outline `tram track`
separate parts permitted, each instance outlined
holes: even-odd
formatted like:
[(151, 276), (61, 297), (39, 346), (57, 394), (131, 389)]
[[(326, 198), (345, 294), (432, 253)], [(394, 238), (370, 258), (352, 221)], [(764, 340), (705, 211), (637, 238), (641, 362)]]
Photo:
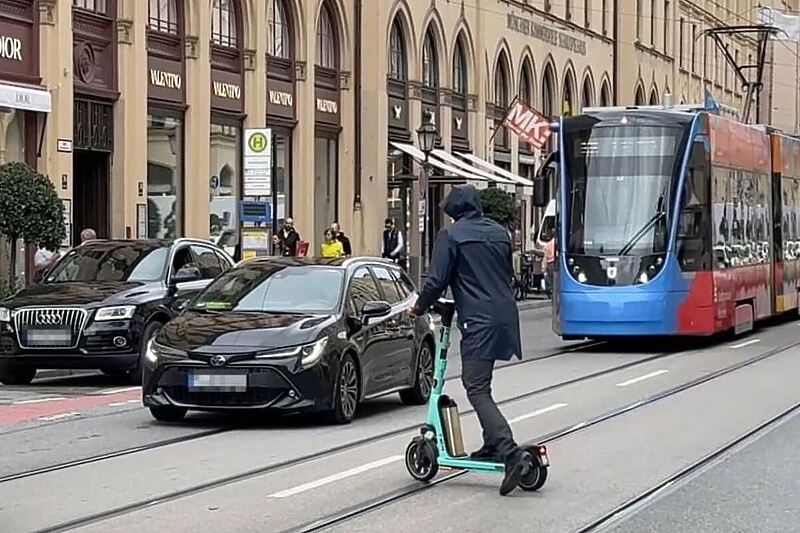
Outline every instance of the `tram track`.
[[(527, 441), (519, 445), (542, 444), (549, 444), (613, 419), (748, 367), (799, 346), (800, 340), (771, 350), (688, 381), (678, 385), (596, 416)], [(375, 511), (406, 499), (455, 479), (467, 476), (470, 472), (466, 470), (457, 470), (426, 483), (414, 483), (322, 517), (310, 522), (284, 530), (280, 533), (310, 533), (325, 530), (334, 526), (338, 526)], [(769, 421), (757, 428), (675, 475), (679, 478), (684, 477), (720, 455), (748, 437), (770, 425)], [(622, 505), (614, 514), (622, 513), (642, 500), (671, 484), (669, 479)], [(580, 531), (592, 531), (612, 518), (610, 514), (590, 524), (591, 528)], [(784, 418), (800, 408), (799, 404), (773, 418), (773, 423)]]
[[(334, 455), (412, 432), (420, 426), (418, 422), (397, 429), (366, 437), (276, 463), (267, 465), (168, 493), (136, 501), (38, 530), (40, 533), (68, 531), (132, 513), (153, 506), (178, 500), (211, 490), (296, 467)], [(664, 358), (692, 351), (692, 348), (658, 353), (639, 359), (559, 382), (498, 401), (497, 404), (501, 406), (527, 399), (573, 385), (632, 368)], [(587, 347), (582, 345), (540, 357), (503, 365), (499, 370), (558, 356), (570, 354)], [(437, 484), (452, 478), (461, 473), (456, 472), (433, 482)], [(468, 415), (474, 413), (474, 409), (467, 409), (461, 415)], [(446, 378), (448, 381), (460, 377), (456, 375)], [(405, 493), (395, 499), (406, 497), (412, 493)], [(593, 345), (602, 343), (589, 343)]]
[[(222, 434), (241, 429), (241, 426), (228, 426), (210, 430), (122, 449), (95, 455), (80, 459), (62, 462), (47, 466), (0, 476), (0, 485), (14, 481), (100, 462), (120, 457), (141, 453)], [(575, 353), (588, 348), (602, 346), (604, 342), (589, 341), (571, 346), (566, 349), (559, 350), (528, 359), (510, 362), (497, 367), (499, 371), (504, 369), (546, 360)], [(573, 384), (578, 377), (571, 380), (558, 383), (527, 394), (537, 394), (547, 392), (556, 388)], [(414, 428), (416, 426), (408, 426), (394, 431), (372, 436), (378, 440), (391, 437)], [(636, 361), (615, 367), (607, 371), (614, 371), (627, 368), (633, 363), (640, 364), (650, 361), (654, 357), (663, 357), (669, 354), (678, 352), (668, 352), (643, 360)], [(459, 378), (459, 374), (456, 372), (445, 378), (446, 383)], [(597, 372), (583, 377), (579, 379), (590, 379), (597, 376)], [(365, 444), (359, 440), (350, 444), (355, 447)], [(336, 453), (343, 450), (327, 451), (324, 453)]]
[(577, 530), (576, 533), (592, 533), (596, 531), (601, 531), (607, 527), (618, 523), (631, 516), (648, 505), (666, 491), (690, 479), (696, 474), (712, 466), (718, 461), (726, 458), (745, 446), (748, 442), (753, 442), (772, 429), (800, 412), (800, 403), (796, 403), (787, 409), (772, 417), (716, 449), (712, 452), (632, 498), (631, 498)]

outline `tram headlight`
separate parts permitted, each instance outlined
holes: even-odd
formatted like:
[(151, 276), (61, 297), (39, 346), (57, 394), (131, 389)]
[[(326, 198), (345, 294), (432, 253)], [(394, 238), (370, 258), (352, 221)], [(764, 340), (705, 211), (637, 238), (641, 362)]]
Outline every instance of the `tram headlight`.
[(577, 276), (577, 280), (581, 283), (586, 283), (588, 279), (585, 273), (581, 272), (579, 272)]
[(649, 278), (646, 272), (643, 272), (639, 277), (638, 279), (639, 283), (643, 284), (648, 282), (649, 280)]

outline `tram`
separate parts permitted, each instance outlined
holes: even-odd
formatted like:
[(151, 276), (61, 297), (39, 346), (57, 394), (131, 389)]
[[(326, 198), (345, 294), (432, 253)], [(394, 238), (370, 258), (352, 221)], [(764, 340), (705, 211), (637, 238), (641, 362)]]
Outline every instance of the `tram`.
[[(769, 127), (744, 124), (705, 107), (689, 105), (586, 109), (581, 115), (561, 118), (553, 127), (558, 137), (550, 168), (555, 167), (555, 187), (557, 251), (553, 298), (553, 330), (564, 339), (603, 338), (618, 336), (707, 336), (726, 331), (745, 332), (760, 320), (797, 309), (800, 284), (800, 140)], [(534, 205), (548, 204), (547, 177), (540, 173), (534, 187)]]

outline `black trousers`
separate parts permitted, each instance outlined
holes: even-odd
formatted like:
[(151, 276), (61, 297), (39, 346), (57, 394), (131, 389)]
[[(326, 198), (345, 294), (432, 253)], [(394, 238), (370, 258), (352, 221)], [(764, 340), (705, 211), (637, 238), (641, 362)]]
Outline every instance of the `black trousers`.
[(491, 385), (495, 361), (482, 359), (462, 359), (462, 383), (466, 391), (469, 402), (475, 410), (483, 430), (483, 439), (486, 446), (493, 447), (501, 457), (505, 457), (517, 451), (518, 447), (514, 440), (511, 428), (491, 396)]

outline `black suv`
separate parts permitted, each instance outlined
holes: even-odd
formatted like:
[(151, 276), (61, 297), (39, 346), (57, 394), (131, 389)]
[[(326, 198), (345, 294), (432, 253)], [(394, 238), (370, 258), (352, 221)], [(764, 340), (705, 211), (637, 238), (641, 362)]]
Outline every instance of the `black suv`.
[(38, 369), (99, 369), (110, 375), (128, 374), (135, 383), (141, 380), (143, 355), (148, 342), (197, 293), (233, 265), (233, 260), (223, 251), (208, 241), (189, 239), (171, 240), (93, 240), (72, 249), (46, 274), (41, 282), (0, 302), (0, 381), (8, 385), (31, 383)]

